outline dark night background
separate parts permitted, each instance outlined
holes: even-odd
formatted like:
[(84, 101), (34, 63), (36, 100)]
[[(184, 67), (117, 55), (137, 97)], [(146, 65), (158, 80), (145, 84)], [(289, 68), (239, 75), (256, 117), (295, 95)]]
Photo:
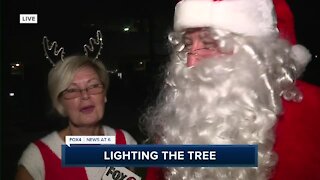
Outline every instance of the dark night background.
[[(81, 0), (76, 1), (14, 0), (1, 1), (2, 22), (1, 35), (2, 42), (1, 72), (2, 82), (1, 91), (2, 95), (1, 102), (1, 164), (2, 179), (13, 179), (16, 169), (16, 164), (24, 148), (32, 141), (41, 137), (50, 132), (63, 126), (64, 120), (51, 114), (50, 103), (47, 92), (47, 74), (52, 66), (45, 60), (41, 42), (44, 35), (48, 36), (49, 40), (58, 42), (59, 46), (63, 46), (67, 55), (78, 53), (83, 53), (83, 45), (87, 43), (89, 38), (95, 36), (95, 31), (99, 29), (103, 32), (104, 46), (102, 53), (102, 58), (109, 69), (117, 72), (111, 74), (111, 84), (108, 94), (108, 101), (103, 122), (115, 128), (122, 128), (131, 133), (141, 144), (145, 137), (138, 128), (138, 122), (141, 115), (157, 94), (161, 78), (162, 67), (168, 60), (168, 52), (166, 35), (171, 30), (175, 0), (127, 1), (129, 0), (115, 1)], [(313, 53), (313, 59), (308, 66), (302, 79), (311, 83), (320, 85), (320, 79), (318, 72), (320, 65), (318, 55), (320, 54), (318, 45), (319, 33), (318, 9), (314, 2), (306, 0), (290, 0), (289, 3), (295, 15), (296, 25), (297, 42), (304, 45)], [(38, 14), (38, 24), (19, 24), (19, 14)], [(128, 32), (123, 31), (124, 27), (130, 27)]]

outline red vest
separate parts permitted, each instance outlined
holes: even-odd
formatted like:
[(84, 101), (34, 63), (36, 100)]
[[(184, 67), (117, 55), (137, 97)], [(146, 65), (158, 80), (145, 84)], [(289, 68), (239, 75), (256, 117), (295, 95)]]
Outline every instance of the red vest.
[[(34, 143), (37, 146), (41, 153), (44, 162), (45, 174), (45, 180), (87, 180), (88, 178), (86, 173), (85, 168), (81, 167), (62, 167), (61, 164), (62, 164), (61, 159), (59, 159), (51, 149), (45, 144), (41, 141), (39, 140)], [(126, 144), (125, 136), (121, 130), (117, 129), (116, 132), (116, 144)]]
[[(320, 180), (320, 88), (310, 84), (299, 81), (298, 80), (297, 85), (304, 97), (302, 102), (297, 103), (293, 102), (283, 101), (283, 114), (279, 119), (275, 129), (275, 141), (274, 150), (278, 155), (278, 161), (273, 173), (271, 180)], [(164, 179), (162, 169), (158, 168), (148, 168), (146, 178), (146, 180), (160, 180)]]

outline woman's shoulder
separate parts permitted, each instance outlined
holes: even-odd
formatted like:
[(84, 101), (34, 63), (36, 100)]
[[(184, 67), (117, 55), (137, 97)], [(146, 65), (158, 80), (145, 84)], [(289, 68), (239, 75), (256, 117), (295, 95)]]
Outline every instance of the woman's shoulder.
[(54, 131), (50, 133), (41, 138), (38, 139), (30, 143), (24, 151), (21, 157), (20, 161), (23, 162), (31, 162), (35, 160), (35, 161), (42, 160), (42, 156), (43, 150), (44, 148), (48, 148), (53, 152), (60, 158), (61, 158), (61, 144), (63, 144), (63, 142), (59, 135), (57, 131)]
[(43, 141), (47, 141), (47, 139), (52, 139), (54, 136), (53, 132), (49, 134), (28, 144), (28, 145), (24, 150), (18, 162), (18, 165), (23, 166), (29, 173), (34, 179), (43, 179), (44, 175), (44, 162), (42, 157), (41, 152), (38, 145), (37, 145), (40, 141), (44, 143)]
[(36, 145), (34, 143), (30, 143), (27, 147), (23, 152), (18, 162), (18, 165), (23, 166), (34, 179), (43, 179), (44, 177), (44, 163), (40, 152)]

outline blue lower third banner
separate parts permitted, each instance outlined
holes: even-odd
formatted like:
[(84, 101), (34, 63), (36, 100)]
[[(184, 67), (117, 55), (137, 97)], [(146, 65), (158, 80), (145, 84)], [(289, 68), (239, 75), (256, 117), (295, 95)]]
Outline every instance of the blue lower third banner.
[(66, 145), (62, 145), (62, 162), (63, 166), (83, 166), (100, 167), (111, 166), (144, 167), (193, 167), (197, 166), (202, 167), (257, 167), (258, 163), (257, 153), (258, 155), (258, 145), (71, 145), (70, 147)]

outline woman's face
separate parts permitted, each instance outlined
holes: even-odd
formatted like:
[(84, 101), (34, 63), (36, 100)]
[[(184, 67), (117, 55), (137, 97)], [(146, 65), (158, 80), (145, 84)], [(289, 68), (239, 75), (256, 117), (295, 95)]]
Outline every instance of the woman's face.
[(69, 86), (66, 90), (62, 92), (60, 99), (63, 106), (66, 114), (70, 122), (76, 126), (85, 126), (96, 125), (102, 118), (104, 113), (105, 103), (105, 95), (106, 93), (104, 87), (101, 82), (99, 77), (95, 71), (90, 67), (82, 67), (75, 73), (74, 77)]

